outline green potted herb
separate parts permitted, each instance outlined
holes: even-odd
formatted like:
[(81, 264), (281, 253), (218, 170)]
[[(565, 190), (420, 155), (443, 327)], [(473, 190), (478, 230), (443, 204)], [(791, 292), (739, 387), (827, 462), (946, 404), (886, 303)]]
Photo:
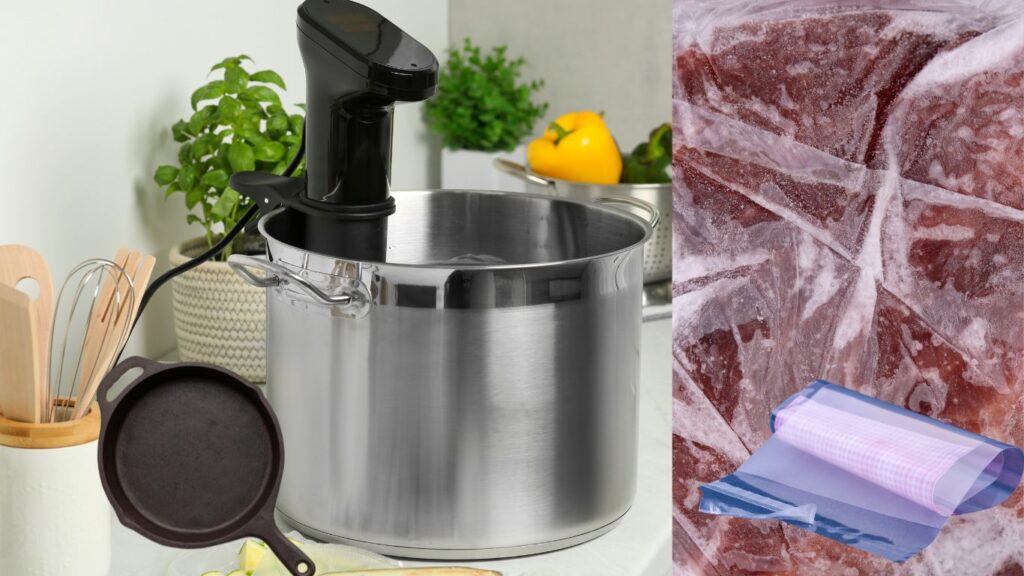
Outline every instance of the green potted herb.
[(449, 49), (447, 62), (440, 72), (436, 96), (425, 104), (426, 120), (431, 129), (441, 137), (444, 147), (442, 153), (442, 188), (522, 189), (522, 183), (499, 172), (493, 167), (493, 159), (499, 156), (525, 161), (525, 139), (533, 133), (534, 126), (547, 110), (547, 103), (534, 103), (534, 97), (543, 84), (542, 80), (522, 81), (521, 77), (526, 62), (522, 57), (509, 59), (506, 46), (498, 46), (486, 54), (467, 37), (461, 49)]
[[(172, 266), (181, 265), (213, 245), (226, 230), (233, 228), (252, 202), (228, 186), (230, 176), (237, 171), (255, 170), (281, 174), (300, 147), (304, 116), (300, 112), (287, 113), (276, 88), (286, 89), (283, 79), (270, 69), (251, 72), (242, 64), (252, 58), (242, 55), (223, 59), (210, 70), (221, 75), (194, 91), (191, 97), (192, 115), (171, 126), (172, 139), (180, 144), (177, 164), (158, 166), (153, 179), (164, 189), (165, 198), (179, 198), (185, 202), (188, 223), (201, 225), (205, 233), (171, 248), (170, 259)], [(265, 291), (251, 287), (232, 272), (224, 260), (232, 252), (263, 252), (262, 241), (257, 235), (241, 235), (214, 261), (207, 262), (173, 280), (174, 321), (180, 359), (222, 365), (254, 381), (265, 381)]]

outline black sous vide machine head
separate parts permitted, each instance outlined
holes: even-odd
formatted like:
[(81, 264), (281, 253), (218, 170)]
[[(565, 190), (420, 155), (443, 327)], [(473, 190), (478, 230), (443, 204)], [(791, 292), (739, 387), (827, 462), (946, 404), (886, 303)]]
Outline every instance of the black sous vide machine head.
[(411, 102), (425, 100), (433, 95), (436, 87), (438, 63), (431, 51), (374, 10), (350, 0), (307, 0), (298, 9), (298, 41), (306, 72), (307, 84), (306, 105), (307, 197), (312, 200), (345, 205), (364, 205), (382, 202), (388, 199), (393, 105), (397, 101)]
[(382, 260), (386, 236), (386, 217), (395, 211), (389, 189), (394, 102), (422, 101), (432, 96), (436, 90), (438, 63), (431, 51), (377, 12), (351, 0), (306, 0), (298, 9), (298, 42), (306, 73), (307, 88), (306, 99), (307, 112), (304, 132), (306, 163), (306, 179), (299, 185), (279, 176), (242, 173), (233, 175), (230, 186), (265, 207), (283, 204), (304, 214), (306, 249), (353, 259)]

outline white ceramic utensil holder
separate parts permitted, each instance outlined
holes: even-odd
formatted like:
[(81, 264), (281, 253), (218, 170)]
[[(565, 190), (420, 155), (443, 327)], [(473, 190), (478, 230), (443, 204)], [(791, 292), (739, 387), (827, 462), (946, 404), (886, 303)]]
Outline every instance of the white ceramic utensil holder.
[(80, 420), (51, 424), (27, 424), (0, 418), (0, 575), (37, 576), (107, 576), (110, 564), (111, 511), (100, 481), (97, 462), (97, 442), (100, 421), (98, 408), (94, 405), (90, 413)]

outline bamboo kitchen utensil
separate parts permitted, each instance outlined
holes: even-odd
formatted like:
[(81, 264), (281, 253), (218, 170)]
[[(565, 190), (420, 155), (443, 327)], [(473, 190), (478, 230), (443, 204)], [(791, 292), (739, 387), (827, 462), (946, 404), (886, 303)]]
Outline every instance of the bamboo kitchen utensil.
[(13, 287), (0, 284), (0, 351), (0, 402), (8, 419), (37, 424), (41, 420), (42, 402), (38, 396), (42, 389), (38, 386), (40, 365), (38, 351), (36, 307), (30, 296)]
[[(97, 366), (87, 365), (88, 371), (84, 372), (88, 377), (81, 381), (80, 391), (72, 418), (80, 418), (91, 404), (99, 384), (115, 363), (126, 343), (138, 315), (141, 298), (149, 283), (155, 264), (155, 257), (138, 252), (121, 249), (116, 257), (116, 262), (131, 280), (117, 281), (117, 291), (113, 277), (108, 279), (101, 294), (100, 308), (94, 312), (85, 343), (83, 358), (90, 362), (97, 362)], [(112, 326), (115, 334), (124, 333), (123, 341), (103, 338), (108, 326)], [(127, 294), (128, 289), (132, 291), (132, 297), (124, 299), (125, 306), (116, 306), (115, 301), (120, 297)]]
[[(51, 272), (45, 259), (37, 252), (28, 246), (18, 245), (0, 245), (0, 284), (16, 288), (20, 282), (26, 279), (34, 280), (38, 288), (38, 294), (34, 300), (36, 323), (37, 379), (35, 384), (39, 390), (35, 395), (40, 400), (40, 412), (45, 413), (46, 390), (48, 375), (49, 345), (53, 314), (53, 284)], [(3, 404), (0, 400), (0, 413), (3, 413)]]
[[(134, 304), (135, 294), (130, 277), (121, 265), (104, 259), (89, 259), (76, 266), (65, 280), (59, 292), (55, 311), (51, 345), (51, 380), (47, 389), (49, 397), (43, 420), (50, 422), (73, 419), (85, 412), (79, 404), (56, 402), (51, 398), (68, 398), (77, 400), (84, 395), (82, 387), (91, 382), (94, 374), (101, 371), (105, 374), (111, 362), (103, 363), (102, 359), (107, 346), (120, 346), (126, 341), (130, 330), (126, 323), (118, 324), (115, 320)], [(127, 255), (121, 262), (127, 263)]]
[(131, 271), (133, 264), (137, 264), (137, 256), (133, 258), (131, 252), (126, 248), (120, 248), (116, 254), (113, 263), (125, 273), (124, 277), (118, 277), (117, 282), (113, 276), (106, 277), (100, 290), (96, 306), (91, 310), (83, 345), (83, 359), (82, 374), (89, 375), (98, 359), (99, 349), (102, 343), (104, 332), (115, 324), (125, 293), (123, 285), (115, 292), (115, 284), (128, 282), (127, 278), (131, 278)]

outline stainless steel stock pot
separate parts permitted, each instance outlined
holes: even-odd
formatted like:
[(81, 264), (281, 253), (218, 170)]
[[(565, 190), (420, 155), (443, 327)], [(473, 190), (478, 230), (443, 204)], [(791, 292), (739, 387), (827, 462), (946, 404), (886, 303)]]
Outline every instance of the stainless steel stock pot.
[(456, 559), (492, 558), (534, 553), (573, 545), (607, 532), (631, 505), (636, 483), (637, 415), (643, 248), (659, 218), (657, 210), (640, 200), (613, 198), (592, 204), (532, 194), (437, 190), (396, 192), (397, 212), (389, 218), (386, 262), (352, 261), (305, 251), (302, 215), (282, 209), (268, 214), (259, 223), (268, 245), (267, 259), (233, 255), (228, 262), (251, 283), (268, 288), (268, 395), (284, 432), (286, 459), (278, 506), (286, 521), (304, 533), (408, 557)]

